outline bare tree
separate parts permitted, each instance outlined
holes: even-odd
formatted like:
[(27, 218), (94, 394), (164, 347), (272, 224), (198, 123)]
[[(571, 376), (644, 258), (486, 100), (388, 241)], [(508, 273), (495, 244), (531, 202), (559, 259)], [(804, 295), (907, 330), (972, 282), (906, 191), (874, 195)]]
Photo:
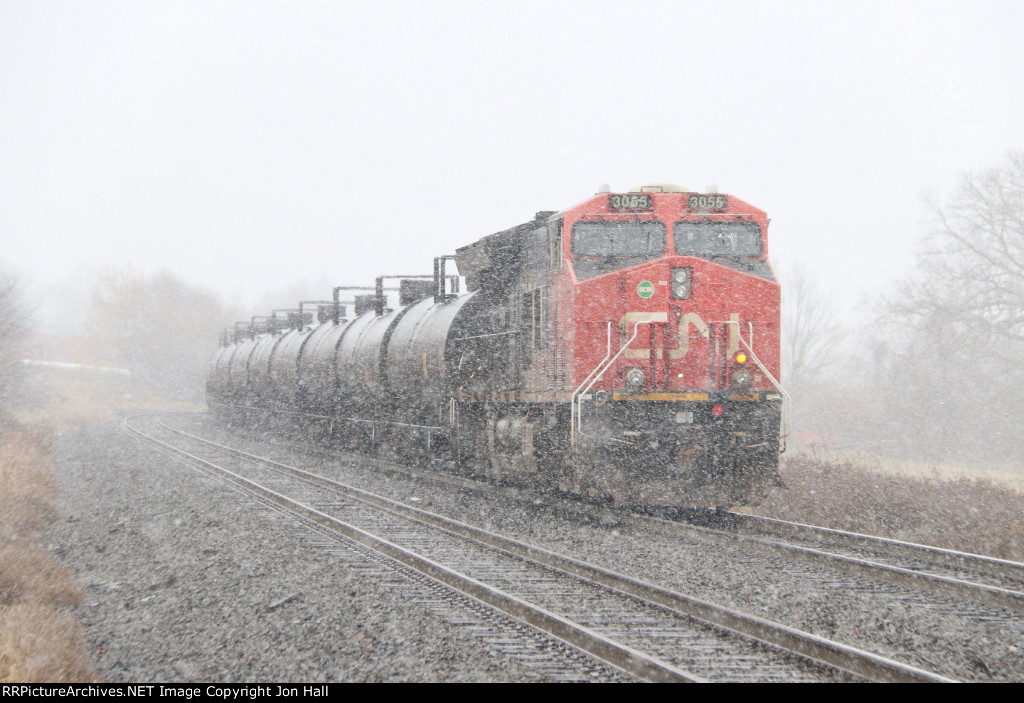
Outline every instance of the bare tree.
[(934, 225), (923, 240), (915, 272), (899, 285), (897, 295), (887, 302), (894, 338), (899, 340), (888, 369), (889, 410), (904, 443), (926, 448), (936, 457), (1020, 459), (1018, 419), (1022, 411), (1020, 397), (1024, 388), (1024, 374), (1019, 359), (1024, 350), (1024, 154), (1011, 153), (1003, 166), (982, 173), (966, 175), (946, 205), (933, 202)]
[(95, 347), (105, 358), (103, 363), (128, 369), (135, 383), (169, 397), (196, 400), (201, 396), (208, 361), (217, 344), (219, 332), (229, 318), (212, 294), (190, 286), (169, 272), (163, 271), (146, 278), (121, 269), (110, 269), (99, 275), (93, 290), (87, 322), (87, 335)]
[(932, 232), (924, 240), (916, 274), (902, 284), (899, 297), (892, 301), (892, 311), (907, 318), (941, 317), (960, 327), (1015, 342), (1024, 341), (1024, 153), (1010, 153), (1005, 166), (981, 173), (964, 176), (957, 191), (946, 206), (931, 202), (935, 220)]
[(837, 350), (842, 344), (845, 333), (838, 321), (836, 307), (802, 264), (797, 264), (784, 274), (782, 293), (782, 371), (784, 384), (794, 389), (805, 388), (823, 380), (831, 372), (836, 370)]

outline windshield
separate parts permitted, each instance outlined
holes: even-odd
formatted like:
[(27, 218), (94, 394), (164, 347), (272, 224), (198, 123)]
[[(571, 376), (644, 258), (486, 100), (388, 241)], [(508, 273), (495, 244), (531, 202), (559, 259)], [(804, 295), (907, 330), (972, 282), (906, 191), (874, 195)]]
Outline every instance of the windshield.
[(758, 257), (763, 253), (761, 228), (754, 222), (738, 222), (682, 221), (675, 223), (673, 230), (675, 249), (678, 254), (710, 258), (716, 256)]
[(575, 223), (572, 230), (571, 248), (573, 255), (573, 265), (578, 279), (589, 278), (650, 261), (664, 255), (666, 246), (666, 226), (660, 221), (632, 221), (591, 221)]

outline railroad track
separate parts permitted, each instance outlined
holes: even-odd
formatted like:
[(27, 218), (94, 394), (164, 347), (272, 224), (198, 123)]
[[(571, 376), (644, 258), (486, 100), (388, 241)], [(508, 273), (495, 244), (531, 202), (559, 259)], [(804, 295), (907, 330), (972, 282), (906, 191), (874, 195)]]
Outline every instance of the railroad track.
[(858, 571), (885, 572), (894, 581), (908, 584), (950, 597), (965, 598), (1024, 614), (1024, 563), (873, 536), (732, 512), (727, 512), (728, 519), (739, 534), (756, 539), (764, 544), (806, 554), (810, 557), (848, 565), (849, 569)]
[(147, 419), (126, 419), (124, 427), (145, 441), (264, 500), (318, 528), (339, 535), (522, 622), (556, 640), (568, 643), (599, 661), (641, 679), (657, 681), (838, 681), (861, 679), (888, 681), (949, 681), (942, 676), (659, 587), (339, 483), (301, 469), (241, 452)]
[[(711, 516), (718, 527), (696, 525), (677, 519), (659, 519), (617, 508), (567, 501), (563, 503), (549, 503), (546, 507), (555, 513), (591, 519), (607, 524), (649, 525), (663, 531), (701, 534), (702, 539), (728, 544), (744, 544), (774, 556), (781, 554), (808, 562), (816, 567), (831, 568), (854, 577), (865, 577), (946, 599), (945, 610), (951, 613), (994, 620), (1013, 620), (1024, 616), (1024, 563), (831, 529), (720, 510)], [(385, 470), (424, 478), (457, 488), (534, 503), (535, 495), (470, 478), (419, 469), (413, 472), (389, 461), (359, 457), (360, 462), (371, 462)], [(318, 453), (317, 448), (301, 447), (303, 453)], [(963, 608), (964, 602), (979, 606), (980, 610)], [(927, 606), (943, 608), (943, 604), (932, 602)], [(902, 599), (907, 594), (900, 592), (893, 595)]]
[[(710, 516), (711, 528), (682, 521), (678, 512), (667, 519), (574, 500), (565, 500), (418, 467), (411, 469), (382, 459), (350, 455), (358, 475), (371, 463), (375, 473), (420, 482), (428, 494), (431, 487), (452, 493), (473, 493), (489, 503), (504, 505), (532, 522), (531, 514), (545, 514), (558, 522), (592, 526), (614, 538), (620, 530), (650, 548), (645, 559), (630, 561), (628, 552), (619, 552), (620, 569), (635, 570), (669, 589), (690, 592), (694, 586), (724, 604), (759, 613), (773, 613), (772, 618), (834, 638), (837, 622), (849, 623), (840, 636), (854, 645), (964, 680), (1018, 680), (1022, 669), (1019, 643), (1024, 635), (1024, 611), (1020, 607), (1011, 576), (1018, 570), (1012, 562), (960, 554), (952, 559), (984, 565), (962, 573), (942, 574), (939, 564), (925, 564), (924, 556), (946, 551), (908, 544), (900, 550), (916, 557), (878, 551), (893, 541), (866, 537), (875, 554), (855, 554), (821, 540), (830, 531), (805, 528), (817, 532), (815, 540), (795, 540), (784, 532), (806, 532), (793, 527), (780, 534), (764, 521), (757, 530), (738, 526), (742, 518), (723, 512), (703, 513), (704, 524)], [(676, 559), (674, 553), (681, 548), (684, 552), (701, 551), (706, 563), (730, 564), (765, 586), (735, 590), (733, 586), (709, 590), (708, 585), (723, 579), (710, 574), (693, 580), (682, 575), (691, 571), (687, 558)], [(804, 614), (783, 612), (774, 596), (778, 591), (830, 595), (831, 606), (812, 594), (813, 607)], [(307, 443), (286, 443), (273, 449), (326, 457), (337, 465), (339, 452), (328, 453)], [(850, 613), (841, 622), (815, 617), (814, 610), (822, 605), (827, 613), (845, 609)], [(651, 562), (675, 564), (669, 569), (649, 569)], [(1010, 573), (1012, 580), (1000, 580), (999, 571)], [(845, 541), (861, 542), (856, 534)], [(887, 636), (869, 634), (888, 630)]]
[[(1019, 592), (1009, 588), (1020, 575), (1020, 563), (815, 527), (725, 515), (731, 525), (710, 528), (657, 519), (635, 517), (636, 523), (691, 543), (714, 544), (720, 547), (723, 561), (731, 559), (752, 569), (770, 572), (776, 589), (801, 581), (838, 599), (862, 603), (861, 607), (894, 614), (904, 632), (917, 632), (917, 645), (904, 654), (905, 637), (888, 653), (970, 680), (1018, 680), (1023, 666), (1019, 647), (1024, 630), (1024, 603)], [(853, 641), (868, 639), (873, 650), (876, 644), (855, 628)], [(928, 635), (939, 619), (945, 635)], [(989, 649), (998, 665), (989, 666)]]

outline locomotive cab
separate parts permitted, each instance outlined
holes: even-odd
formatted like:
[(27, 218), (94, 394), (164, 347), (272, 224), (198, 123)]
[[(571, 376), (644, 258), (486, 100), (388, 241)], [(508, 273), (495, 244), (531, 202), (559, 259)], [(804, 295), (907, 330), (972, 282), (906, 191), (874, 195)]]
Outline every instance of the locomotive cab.
[(601, 195), (565, 213), (563, 252), (567, 271), (559, 285), (560, 297), (571, 303), (575, 332), (570, 434), (574, 454), (583, 454), (594, 467), (581, 480), (587, 492), (611, 494), (618, 500), (640, 503), (726, 505), (755, 502), (776, 484), (783, 390), (778, 386), (779, 346), (779, 288), (766, 255), (766, 214), (729, 195), (695, 194), (661, 186), (646, 191)]
[(733, 197), (660, 186), (651, 192), (603, 193), (561, 213), (540, 213), (530, 222), (490, 236), (457, 251), (456, 263), (478, 298), (457, 320), (453, 390), (460, 411), (459, 434), (462, 455), (499, 480), (526, 475), (571, 491), (628, 503), (675, 505), (731, 505), (755, 502), (776, 484), (782, 397), (778, 382), (779, 288), (767, 258), (765, 213)]

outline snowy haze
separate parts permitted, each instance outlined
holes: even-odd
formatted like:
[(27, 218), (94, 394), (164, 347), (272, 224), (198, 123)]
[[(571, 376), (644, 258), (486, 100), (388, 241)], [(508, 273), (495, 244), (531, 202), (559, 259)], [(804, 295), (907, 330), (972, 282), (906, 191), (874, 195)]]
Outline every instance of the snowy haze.
[(164, 267), (244, 308), (266, 293), (309, 281), (323, 298), (329, 285), (369, 284), (377, 273), (429, 273), (432, 257), (531, 218), (536, 210), (560, 210), (592, 195), (603, 182), (620, 191), (644, 182), (675, 182), (700, 191), (711, 183), (769, 212), (771, 249), (776, 264), (805, 263), (847, 311), (909, 269), (925, 215), (923, 192), (947, 193), (961, 173), (998, 165), (1008, 150), (1024, 147), (1024, 11), (1020, 2), (330, 2), (1, 2), (0, 10), (0, 259), (34, 283), (43, 298), (74, 273), (109, 264), (147, 273)]

